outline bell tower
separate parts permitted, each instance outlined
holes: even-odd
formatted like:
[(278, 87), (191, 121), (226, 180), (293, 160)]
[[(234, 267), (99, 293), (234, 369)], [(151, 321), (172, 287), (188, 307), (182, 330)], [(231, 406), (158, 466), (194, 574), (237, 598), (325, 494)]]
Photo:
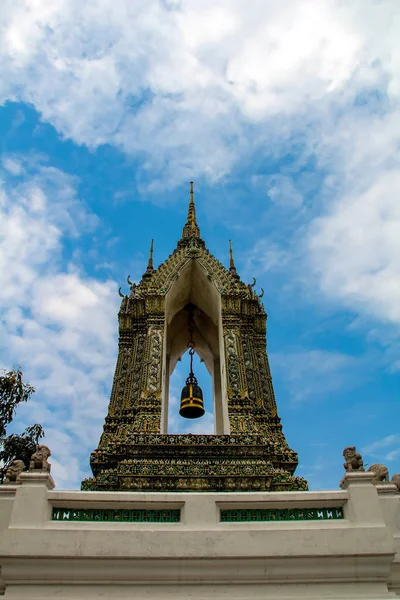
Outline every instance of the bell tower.
[[(256, 281), (248, 285), (242, 282), (236, 270), (230, 243), (230, 266), (227, 270), (205, 247), (196, 218), (193, 186), (191, 182), (188, 216), (176, 249), (156, 270), (153, 265), (153, 241), (146, 271), (138, 285), (128, 280), (131, 294), (122, 297), (119, 315), (119, 351), (108, 411), (99, 445), (90, 458), (93, 477), (82, 482), (82, 490), (175, 491), (254, 491), (307, 490), (307, 481), (293, 475), (298, 462), (297, 454), (288, 447), (277, 412), (266, 348), (266, 314), (260, 298), (255, 291)], [(170, 377), (178, 361), (188, 348), (188, 338), (190, 349), (200, 356), (212, 378), (215, 421), (214, 435), (168, 434), (167, 430)], [(191, 418), (203, 415), (201, 390), (191, 370), (182, 394), (181, 415)]]

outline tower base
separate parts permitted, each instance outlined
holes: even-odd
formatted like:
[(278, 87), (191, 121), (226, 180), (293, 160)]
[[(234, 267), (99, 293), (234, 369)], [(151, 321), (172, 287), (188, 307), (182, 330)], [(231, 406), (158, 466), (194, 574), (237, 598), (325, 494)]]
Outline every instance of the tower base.
[(281, 446), (260, 434), (216, 435), (128, 434), (122, 442), (99, 449), (92, 453), (90, 461), (94, 477), (82, 481), (82, 490), (125, 491), (157, 491), (162, 492), (187, 491), (192, 492), (281, 491), (308, 490), (307, 483), (303, 478), (293, 476), (297, 463), (297, 454), (286, 446)]

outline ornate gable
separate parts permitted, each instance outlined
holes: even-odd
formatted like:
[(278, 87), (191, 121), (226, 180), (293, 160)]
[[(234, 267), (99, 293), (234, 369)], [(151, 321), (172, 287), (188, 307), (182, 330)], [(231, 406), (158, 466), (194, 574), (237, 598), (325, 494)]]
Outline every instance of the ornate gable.
[(231, 293), (237, 294), (243, 297), (253, 297), (252, 292), (246, 284), (234, 277), (230, 271), (223, 266), (221, 262), (210, 253), (208, 249), (198, 243), (197, 239), (192, 239), (190, 245), (184, 246), (178, 246), (170, 256), (158, 268), (154, 270), (149, 278), (142, 280), (137, 288), (138, 292), (142, 291), (146, 293), (166, 294), (175, 280), (180, 276), (180, 273), (187, 264), (193, 260), (197, 261), (205, 270), (208, 278), (212, 280), (220, 294)]
[(255, 281), (248, 285), (242, 282), (236, 271), (232, 254), (232, 248), (230, 248), (230, 268), (228, 269), (206, 248), (205, 243), (200, 236), (200, 230), (196, 220), (193, 189), (193, 183), (191, 182), (189, 207), (187, 220), (184, 226), (182, 236), (178, 243), (177, 247), (169, 257), (154, 270), (153, 265), (153, 241), (151, 248), (148, 266), (139, 285), (134, 285), (131, 293), (134, 297), (150, 295), (166, 295), (175, 281), (179, 278), (182, 271), (190, 261), (197, 261), (205, 271), (208, 279), (213, 282), (220, 295), (232, 295), (253, 300), (260, 298), (254, 291)]

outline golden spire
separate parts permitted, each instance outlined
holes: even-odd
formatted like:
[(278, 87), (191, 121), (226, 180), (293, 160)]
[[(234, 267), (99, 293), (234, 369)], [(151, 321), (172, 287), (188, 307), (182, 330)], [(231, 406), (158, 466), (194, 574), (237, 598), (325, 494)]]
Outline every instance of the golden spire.
[(150, 248), (150, 252), (148, 262), (147, 270), (153, 270), (153, 255), (154, 243), (154, 239), (152, 239), (151, 242)]
[(154, 269), (153, 266), (153, 255), (154, 243), (154, 239), (151, 240), (150, 250), (147, 268), (145, 273), (143, 274), (143, 278), (147, 278), (151, 277), (152, 274)]
[(231, 239), (230, 241), (229, 239), (230, 257), (230, 270), (236, 270), (235, 267), (233, 256), (232, 245)]
[(196, 218), (194, 198), (193, 182), (190, 182), (190, 198), (188, 212), (188, 216), (187, 221), (183, 229), (182, 238), (193, 237), (200, 238), (200, 230), (197, 224)]
[(232, 275), (236, 278), (239, 278), (239, 275), (237, 273), (234, 261), (233, 255), (232, 244), (231, 240), (229, 240), (229, 244), (230, 260), (230, 266), (229, 270)]

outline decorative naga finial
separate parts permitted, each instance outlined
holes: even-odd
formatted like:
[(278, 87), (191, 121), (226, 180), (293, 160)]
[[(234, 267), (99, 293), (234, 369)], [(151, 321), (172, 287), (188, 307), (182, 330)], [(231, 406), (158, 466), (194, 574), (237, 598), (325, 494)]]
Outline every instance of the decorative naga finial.
[(146, 278), (150, 278), (152, 274), (154, 269), (153, 264), (153, 255), (154, 243), (154, 239), (151, 240), (150, 250), (147, 268), (145, 273), (143, 274), (143, 278), (146, 279)]
[(232, 275), (236, 278), (239, 278), (239, 275), (237, 273), (234, 261), (233, 255), (232, 244), (231, 240), (229, 240), (229, 244), (230, 262), (230, 266), (229, 270)]
[(196, 218), (194, 198), (194, 183), (190, 181), (190, 198), (188, 212), (188, 217), (183, 229), (182, 238), (194, 237), (199, 238), (200, 236), (200, 230), (197, 224)]

